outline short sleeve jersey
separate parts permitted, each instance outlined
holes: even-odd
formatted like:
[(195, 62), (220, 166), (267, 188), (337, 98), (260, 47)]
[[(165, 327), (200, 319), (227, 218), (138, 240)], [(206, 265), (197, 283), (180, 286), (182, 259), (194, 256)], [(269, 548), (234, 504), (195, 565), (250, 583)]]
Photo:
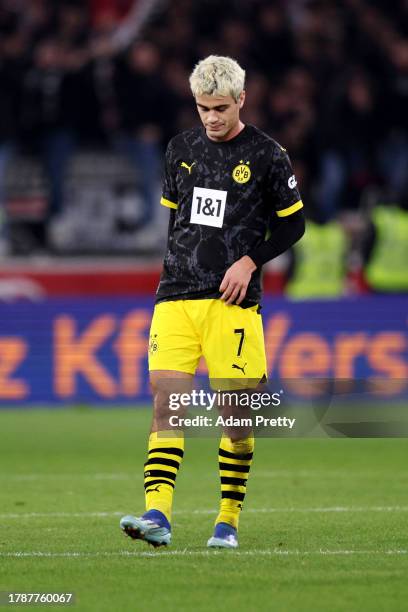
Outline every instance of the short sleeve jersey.
[[(270, 137), (254, 126), (246, 125), (235, 138), (224, 142), (214, 142), (208, 138), (203, 128), (195, 128), (184, 132), (171, 139), (166, 152), (164, 183), (161, 204), (173, 209), (163, 270), (157, 293), (157, 301), (220, 297), (219, 286), (228, 267), (262, 243), (268, 230), (281, 218), (293, 214), (303, 206), (289, 158), (285, 149)], [(253, 273), (246, 295), (246, 301), (257, 303), (261, 297), (260, 269)]]

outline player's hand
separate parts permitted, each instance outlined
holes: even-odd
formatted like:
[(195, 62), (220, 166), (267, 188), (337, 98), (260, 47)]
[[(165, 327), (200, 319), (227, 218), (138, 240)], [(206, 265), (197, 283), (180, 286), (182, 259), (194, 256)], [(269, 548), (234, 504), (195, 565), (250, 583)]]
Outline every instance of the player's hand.
[(226, 304), (232, 304), (234, 303), (238, 305), (244, 300), (251, 277), (252, 273), (257, 267), (250, 257), (244, 256), (228, 268), (220, 285), (219, 290), (222, 294), (220, 299), (225, 301)]

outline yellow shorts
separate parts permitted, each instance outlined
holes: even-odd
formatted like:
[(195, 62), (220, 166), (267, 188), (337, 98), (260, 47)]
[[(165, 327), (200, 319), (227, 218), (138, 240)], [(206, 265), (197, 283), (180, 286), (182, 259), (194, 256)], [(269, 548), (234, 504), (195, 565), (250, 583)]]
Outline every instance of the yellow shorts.
[(149, 370), (169, 370), (195, 374), (200, 357), (204, 355), (207, 365), (210, 379), (241, 379), (250, 379), (258, 382), (266, 376), (266, 363), (262, 319), (257, 306), (244, 309), (235, 305), (227, 305), (219, 299), (199, 299), (195, 300), (181, 300), (162, 302), (155, 306), (150, 332), (149, 349)]

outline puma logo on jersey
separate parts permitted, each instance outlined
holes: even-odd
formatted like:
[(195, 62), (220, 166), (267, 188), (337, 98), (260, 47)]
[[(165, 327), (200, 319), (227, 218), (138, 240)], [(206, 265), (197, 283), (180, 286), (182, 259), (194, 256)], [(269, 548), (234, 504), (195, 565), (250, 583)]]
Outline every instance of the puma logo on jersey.
[(232, 364), (232, 368), (234, 369), (238, 369), (241, 370), (244, 375), (245, 375), (245, 368), (247, 364), (246, 362), (244, 365), (244, 366), (241, 367), (236, 364)]
[(196, 162), (194, 162), (189, 166), (185, 161), (181, 162), (181, 167), (187, 169), (189, 174), (191, 174), (192, 169)]

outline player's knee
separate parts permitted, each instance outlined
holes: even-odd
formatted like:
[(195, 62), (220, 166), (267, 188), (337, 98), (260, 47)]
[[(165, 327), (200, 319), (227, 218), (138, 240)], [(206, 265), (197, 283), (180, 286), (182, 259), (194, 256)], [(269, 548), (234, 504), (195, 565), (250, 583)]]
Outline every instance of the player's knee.
[[(231, 444), (234, 448), (234, 452), (238, 454), (245, 454), (252, 453), (254, 449), (254, 439), (253, 435), (246, 432), (236, 432), (235, 437), (234, 435), (230, 438)], [(244, 437), (238, 437), (240, 433)]]
[(154, 416), (161, 420), (175, 414), (182, 417), (186, 410), (179, 400), (180, 396), (191, 391), (192, 377), (184, 374), (181, 376), (176, 376), (174, 372), (172, 376), (165, 375), (161, 376), (156, 374), (151, 376), (150, 381), (153, 398)]
[(170, 391), (160, 388), (153, 389), (153, 405), (155, 416), (158, 418), (162, 418), (169, 415), (170, 411)]

